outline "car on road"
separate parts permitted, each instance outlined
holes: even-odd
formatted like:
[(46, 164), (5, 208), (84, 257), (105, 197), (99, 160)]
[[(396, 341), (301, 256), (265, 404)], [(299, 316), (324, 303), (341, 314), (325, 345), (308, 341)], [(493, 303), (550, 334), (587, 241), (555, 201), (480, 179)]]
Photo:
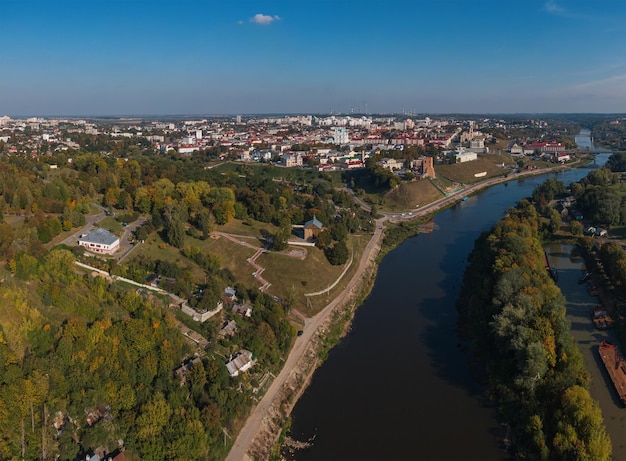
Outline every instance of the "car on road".
[(303, 334), (303, 330), (298, 330), (297, 335), (298, 336), (302, 336)]

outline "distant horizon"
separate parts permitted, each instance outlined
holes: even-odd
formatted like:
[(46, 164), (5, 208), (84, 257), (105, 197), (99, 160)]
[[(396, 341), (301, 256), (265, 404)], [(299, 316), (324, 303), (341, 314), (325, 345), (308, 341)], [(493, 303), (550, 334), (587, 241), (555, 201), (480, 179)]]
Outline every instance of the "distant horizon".
[(291, 0), (225, 2), (145, 0), (94, 0), (78, 3), (74, 0), (3, 0), (3, 15), (17, 20), (5, 21), (0, 57), (5, 72), (0, 73), (0, 113), (45, 116), (141, 114), (324, 114), (328, 113), (393, 114), (466, 114), (623, 113), (626, 109), (626, 2), (602, 2), (554, 0), (469, 1), (463, 0), (388, 0), (295, 2)]
[(410, 114), (406, 113), (383, 112), (377, 113), (343, 113), (335, 112), (331, 113), (315, 112), (263, 112), (259, 113), (222, 113), (158, 114), (22, 114), (18, 115), (12, 114), (1, 114), (0, 117), (5, 116), (19, 120), (29, 118), (43, 118), (54, 119), (58, 118), (81, 119), (135, 119), (190, 118), (208, 117), (213, 118), (236, 117), (274, 117), (297, 116), (307, 116), (328, 117), (332, 116), (351, 117), (370, 117), (393, 116), (409, 117), (434, 116), (438, 117), (459, 116), (498, 116), (517, 117), (534, 116), (538, 117), (555, 116), (622, 116), (626, 117), (626, 112), (492, 112), (423, 112)]

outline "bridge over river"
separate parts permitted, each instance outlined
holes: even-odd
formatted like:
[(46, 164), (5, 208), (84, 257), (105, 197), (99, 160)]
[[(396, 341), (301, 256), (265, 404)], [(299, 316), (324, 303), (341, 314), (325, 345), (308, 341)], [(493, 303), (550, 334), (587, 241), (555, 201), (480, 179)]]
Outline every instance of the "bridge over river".
[(603, 154), (610, 154), (614, 153), (609, 149), (599, 148), (593, 147), (595, 148), (576, 149), (574, 152), (577, 154), (590, 154), (594, 155)]

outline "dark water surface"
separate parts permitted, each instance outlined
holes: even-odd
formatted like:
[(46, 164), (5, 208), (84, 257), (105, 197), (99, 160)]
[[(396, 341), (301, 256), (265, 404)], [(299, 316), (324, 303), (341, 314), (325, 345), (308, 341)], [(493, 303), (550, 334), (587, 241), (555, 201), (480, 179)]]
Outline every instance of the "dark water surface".
[[(455, 304), (458, 297), (468, 256), (481, 232), (489, 230), (508, 208), (522, 198), (530, 196), (533, 189), (549, 176), (545, 175), (493, 186), (436, 216), (436, 231), (409, 239), (387, 255), (382, 262), (371, 294), (357, 310), (351, 331), (331, 353), (327, 361), (315, 372), (312, 382), (294, 409), (291, 436), (302, 441), (315, 437), (312, 446), (296, 453), (296, 460), (495, 460), (508, 459), (501, 446), (502, 429), (497, 419), (497, 412), (483, 396), (482, 389), (470, 375), (467, 354), (463, 352), (456, 331), (457, 316)], [(583, 168), (550, 175), (568, 184), (585, 176), (589, 170)], [(609, 155), (598, 157), (598, 164), (604, 163)]]

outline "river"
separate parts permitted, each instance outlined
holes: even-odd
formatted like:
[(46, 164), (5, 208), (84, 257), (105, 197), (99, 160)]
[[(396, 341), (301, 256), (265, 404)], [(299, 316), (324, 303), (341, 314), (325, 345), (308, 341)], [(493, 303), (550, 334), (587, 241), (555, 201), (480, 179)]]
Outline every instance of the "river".
[[(483, 389), (470, 375), (468, 354), (464, 352), (456, 331), (457, 315), (455, 304), (459, 294), (468, 256), (481, 232), (489, 230), (508, 208), (522, 198), (530, 196), (534, 188), (546, 179), (546, 174), (494, 186), (435, 216), (436, 230), (430, 234), (421, 234), (406, 241), (387, 255), (382, 261), (371, 293), (356, 312), (350, 333), (330, 353), (326, 362), (315, 372), (311, 382), (292, 412), (292, 438), (303, 441), (313, 439), (311, 447), (298, 451), (288, 458), (300, 460), (492, 460), (509, 459), (501, 446), (502, 432), (496, 410), (483, 395)], [(586, 176), (588, 168), (550, 174), (567, 184)], [(608, 154), (597, 157), (599, 165), (608, 160)]]
[(595, 149), (591, 139), (591, 132), (588, 128), (583, 128), (575, 137), (575, 142), (579, 149)]

